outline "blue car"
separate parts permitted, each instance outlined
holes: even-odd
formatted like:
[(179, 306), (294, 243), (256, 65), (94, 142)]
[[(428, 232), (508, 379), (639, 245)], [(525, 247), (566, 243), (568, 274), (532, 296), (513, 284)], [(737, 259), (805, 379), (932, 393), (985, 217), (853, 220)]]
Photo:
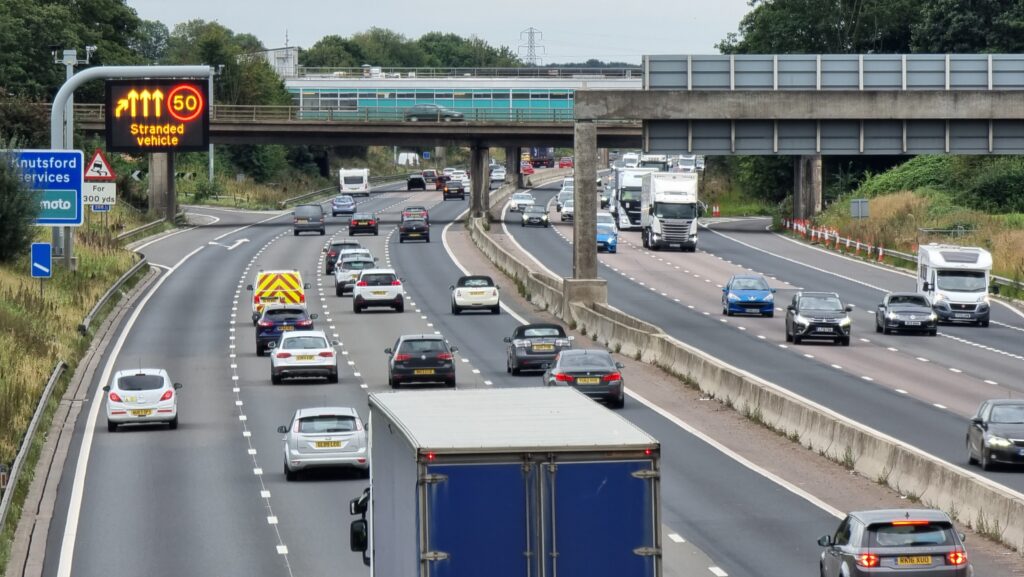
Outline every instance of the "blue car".
[(773, 318), (775, 309), (774, 294), (776, 289), (770, 288), (766, 279), (760, 275), (733, 275), (722, 289), (722, 310), (724, 315), (731, 316), (736, 313), (757, 314)]
[(598, 252), (605, 250), (609, 253), (617, 253), (617, 231), (614, 225), (602, 223), (598, 223), (597, 228), (596, 239)]
[(283, 303), (269, 303), (264, 309), (256, 327), (256, 350), (257, 356), (263, 356), (269, 349), (269, 344), (278, 342), (283, 334), (292, 331), (306, 331), (314, 329), (313, 322), (318, 316), (317, 314), (309, 314), (304, 305), (298, 305)]
[(356, 209), (356, 203), (353, 197), (348, 195), (341, 195), (333, 198), (331, 208), (332, 216), (337, 216), (340, 214), (346, 214), (350, 215), (355, 213)]

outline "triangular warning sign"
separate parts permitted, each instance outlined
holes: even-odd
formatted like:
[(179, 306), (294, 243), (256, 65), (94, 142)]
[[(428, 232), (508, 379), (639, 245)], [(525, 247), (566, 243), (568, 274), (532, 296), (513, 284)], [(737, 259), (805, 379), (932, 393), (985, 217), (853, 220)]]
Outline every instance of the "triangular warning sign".
[(116, 181), (116, 176), (110, 164), (105, 157), (101, 149), (96, 149), (92, 158), (86, 166), (86, 170), (84, 176), (84, 181), (106, 181), (111, 182)]

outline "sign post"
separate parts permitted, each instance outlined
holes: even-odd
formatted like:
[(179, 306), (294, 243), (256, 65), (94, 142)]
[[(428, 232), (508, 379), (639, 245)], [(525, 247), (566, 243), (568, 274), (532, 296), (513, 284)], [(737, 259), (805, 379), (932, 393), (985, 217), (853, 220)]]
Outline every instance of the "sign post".
[(40, 278), (40, 297), (43, 297), (44, 279), (52, 278), (52, 255), (50, 243), (32, 243), (31, 248), (31, 267), (30, 265), (31, 278)]

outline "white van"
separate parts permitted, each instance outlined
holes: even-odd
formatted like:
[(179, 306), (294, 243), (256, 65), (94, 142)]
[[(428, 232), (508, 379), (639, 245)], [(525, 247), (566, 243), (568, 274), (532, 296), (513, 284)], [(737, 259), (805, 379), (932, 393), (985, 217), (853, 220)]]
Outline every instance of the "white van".
[[(988, 294), (991, 282), (990, 271), (993, 263), (991, 254), (985, 248), (932, 244), (919, 246), (917, 291), (928, 295), (941, 322), (963, 322), (988, 327), (990, 317), (990, 300)], [(992, 291), (998, 294), (998, 287), (993, 286)]]
[(631, 152), (623, 154), (622, 159), (622, 164), (624, 168), (635, 168), (639, 167), (640, 159), (640, 155), (634, 152)]
[(369, 178), (369, 169), (365, 168), (357, 169), (345, 169), (343, 168), (339, 170), (339, 193), (345, 194), (365, 196), (369, 196), (370, 191)]

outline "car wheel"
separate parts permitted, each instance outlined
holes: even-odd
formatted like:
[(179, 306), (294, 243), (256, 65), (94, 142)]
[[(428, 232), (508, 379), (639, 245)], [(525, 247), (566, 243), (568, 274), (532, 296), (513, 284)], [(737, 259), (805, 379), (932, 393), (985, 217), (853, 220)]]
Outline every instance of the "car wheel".
[(394, 389), (398, 389), (400, 388), (400, 384), (390, 376), (388, 378), (388, 383), (390, 388)]
[(425, 241), (426, 243), (430, 243), (430, 239), (429, 234), (425, 239)]
[(327, 379), (329, 384), (330, 383), (335, 384), (339, 382), (339, 376), (337, 372), (334, 372), (330, 373)]
[(343, 296), (343, 285), (336, 283), (335, 286), (335, 292), (336, 296), (340, 297)]
[(991, 471), (993, 468), (993, 464), (989, 457), (987, 452), (983, 448), (979, 459), (980, 463), (980, 467), (985, 471)]
[(969, 440), (966, 444), (966, 448), (968, 457), (968, 465), (974, 465), (978, 463), (978, 460), (975, 458)]
[(291, 470), (285, 461), (283, 465), (283, 471), (287, 482), (288, 481), (296, 481), (298, 476), (298, 472)]
[(495, 306), (491, 309), (491, 313), (494, 314), (500, 314), (500, 304)]
[(549, 229), (550, 225), (549, 223), (545, 223), (544, 227)]
[(875, 328), (875, 332), (878, 333), (882, 333), (883, 331), (882, 326), (876, 321)]
[(110, 421), (108, 419), (107, 424), (107, 428), (108, 432), (116, 432), (118, 429), (118, 424)]
[(272, 372), (271, 375), (271, 381), (273, 385), (281, 384), (282, 381), (280, 376), (276, 375)]
[(400, 243), (404, 243), (405, 240), (404, 237), (400, 236)]
[(726, 316), (733, 316), (734, 313), (727, 307), (726, 306), (725, 312)]
[(396, 311), (396, 312), (400, 313), (404, 312), (404, 300), (400, 302), (394, 307)]
[(526, 226), (524, 222), (523, 224), (521, 221), (521, 227), (525, 227)]
[(172, 430), (176, 430), (178, 427), (178, 419), (177, 415), (176, 415), (173, 420), (171, 420), (168, 424), (169, 429)]
[(354, 236), (354, 232), (351, 230), (348, 231), (348, 236)]
[(353, 303), (353, 312), (357, 314), (361, 313), (362, 311), (362, 307), (358, 304), (354, 302)]
[(788, 325), (785, 332), (785, 341), (788, 342), (792, 342), (793, 338), (789, 330)]
[(321, 229), (319, 232), (320, 235), (323, 236), (325, 235), (325, 229)]
[(257, 343), (256, 350), (256, 356), (261, 357), (265, 355), (265, 351), (263, 347), (258, 344)]
[(379, 235), (378, 229), (375, 228), (373, 232), (374, 235), (377, 236), (378, 236), (378, 233)]
[(451, 312), (456, 315), (461, 314), (461, 309), (453, 302), (451, 305)]
[(446, 382), (446, 386), (450, 388), (456, 388), (456, 381), (454, 378)]
[(802, 340), (802, 338), (794, 332), (792, 336), (792, 342), (795, 344), (800, 344)]
[(990, 322), (988, 319), (986, 319), (982, 321), (978, 324), (982, 327), (988, 327)]
[(937, 336), (937, 329), (931, 329), (929, 332), (929, 336)]
[(774, 318), (774, 311), (770, 311), (766, 313), (763, 315), (769, 318)]
[(521, 370), (517, 365), (513, 365), (511, 368), (511, 374), (515, 375), (519, 375), (521, 374)]
[(298, 236), (299, 235), (299, 231), (295, 230), (293, 230), (293, 234), (294, 236)]
[(887, 335), (892, 333), (892, 329), (884, 326), (882, 328), (882, 333)]
[(624, 394), (618, 398), (613, 400), (609, 403), (612, 408), (620, 409), (624, 408), (625, 402), (625, 398)]
[(846, 336), (848, 337), (843, 337), (839, 340), (843, 346), (850, 346), (851, 340), (851, 336)]

